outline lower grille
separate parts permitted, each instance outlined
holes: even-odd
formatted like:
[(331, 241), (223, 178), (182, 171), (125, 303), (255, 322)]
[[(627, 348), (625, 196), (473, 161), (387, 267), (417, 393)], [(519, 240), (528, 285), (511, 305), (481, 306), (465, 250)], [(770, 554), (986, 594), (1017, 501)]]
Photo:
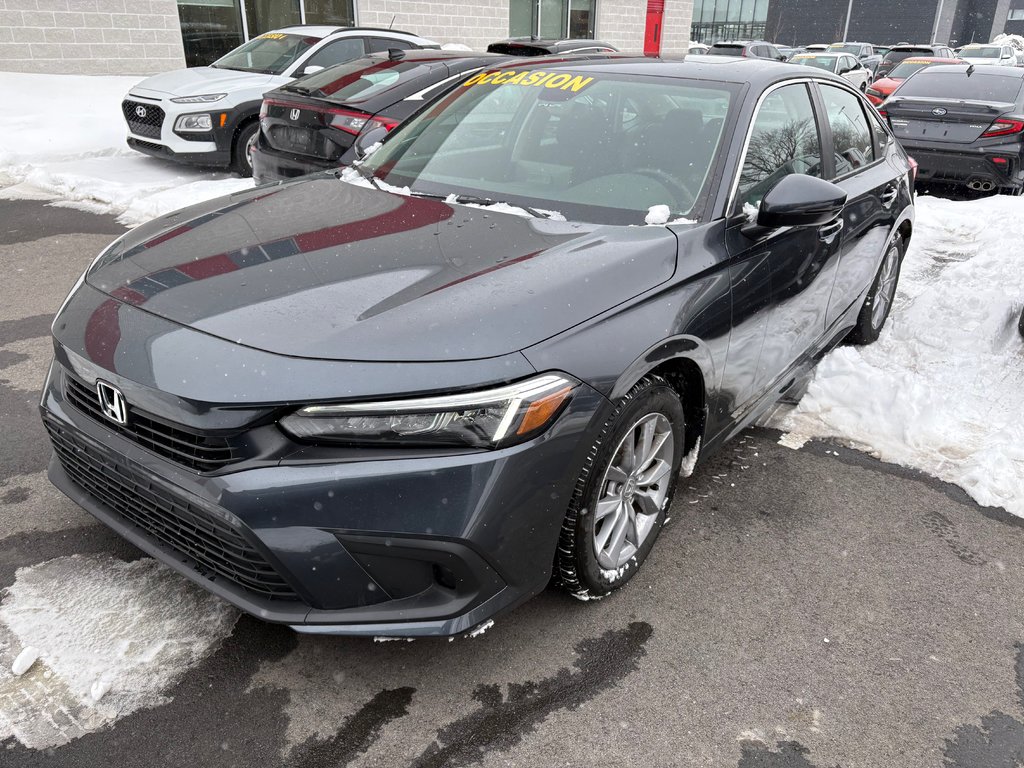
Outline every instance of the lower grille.
[(96, 391), (65, 373), (65, 398), (77, 409), (98, 422), (157, 454), (197, 471), (204, 472), (214, 471), (242, 459), (242, 449), (234, 437), (196, 432), (152, 418), (147, 414), (129, 406), (128, 424), (122, 426), (111, 421), (103, 416)]
[(298, 596), (262, 555), (234, 527), (188, 501), (153, 483), (145, 471), (124, 459), (107, 453), (52, 419), (47, 417), (45, 424), (60, 463), (74, 483), (113, 512), (175, 552), (191, 560), (194, 568), (203, 575), (221, 577), (263, 598), (279, 600), (297, 600)]
[(153, 104), (145, 103), (129, 100), (124, 100), (122, 104), (123, 115), (131, 131), (138, 135), (153, 138), (160, 138), (162, 125), (165, 115), (164, 110), (160, 107)]

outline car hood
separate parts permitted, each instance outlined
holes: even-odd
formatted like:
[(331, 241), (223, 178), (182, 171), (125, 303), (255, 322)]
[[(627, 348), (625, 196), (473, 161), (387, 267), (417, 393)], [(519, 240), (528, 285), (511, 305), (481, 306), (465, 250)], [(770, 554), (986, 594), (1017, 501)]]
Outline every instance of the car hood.
[(325, 174), (310, 179), (251, 190), (155, 219), (121, 238), (88, 270), (87, 283), (119, 300), (174, 322), (241, 345), (294, 357), (370, 361), (447, 361), (497, 357), (536, 344), (668, 280), (675, 271), (677, 240), (669, 228), (605, 226), (532, 218), (361, 187)]
[(222, 92), (229, 93), (247, 88), (263, 86), (269, 87), (286, 81), (289, 79), (266, 74), (208, 67), (195, 67), (162, 73), (145, 79), (130, 90), (146, 90), (169, 95), (173, 97), (190, 96)]

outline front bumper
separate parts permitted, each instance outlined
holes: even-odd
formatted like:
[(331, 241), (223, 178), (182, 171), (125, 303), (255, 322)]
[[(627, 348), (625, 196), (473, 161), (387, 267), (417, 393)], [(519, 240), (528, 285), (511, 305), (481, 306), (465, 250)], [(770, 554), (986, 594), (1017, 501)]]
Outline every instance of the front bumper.
[[(918, 163), (918, 182), (968, 183), (972, 181), (988, 181), (999, 187), (1015, 186), (1024, 183), (1024, 172), (1021, 161), (1021, 144), (1019, 140), (1003, 143), (995, 142), (981, 146), (971, 145), (954, 145), (936, 142), (918, 142), (899, 139), (906, 152)], [(994, 163), (993, 158), (1003, 158), (1006, 162), (1002, 164)]]
[(558, 534), (591, 431), (607, 401), (585, 386), (548, 432), (531, 442), (500, 451), (412, 457), (338, 461), (318, 459), (306, 448), (297, 458), (243, 462), (216, 473), (197, 473), (155, 454), (104, 425), (67, 398), (65, 381), (70, 375), (69, 352), (58, 346), (40, 408), (55, 451), (49, 470), (50, 480), (76, 503), (144, 551), (241, 610), (267, 621), (288, 624), (300, 631), (355, 635), (422, 636), (462, 633), (543, 590), (548, 581)]

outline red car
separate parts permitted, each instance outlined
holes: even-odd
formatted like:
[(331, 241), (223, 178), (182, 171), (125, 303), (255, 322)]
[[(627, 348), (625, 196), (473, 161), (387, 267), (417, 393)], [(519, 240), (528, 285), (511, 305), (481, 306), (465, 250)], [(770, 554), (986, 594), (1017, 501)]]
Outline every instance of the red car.
[(870, 102), (877, 107), (883, 103), (904, 80), (915, 72), (934, 64), (960, 64), (964, 62), (956, 59), (933, 57), (908, 58), (897, 64), (887, 76), (872, 83), (866, 90), (866, 95)]

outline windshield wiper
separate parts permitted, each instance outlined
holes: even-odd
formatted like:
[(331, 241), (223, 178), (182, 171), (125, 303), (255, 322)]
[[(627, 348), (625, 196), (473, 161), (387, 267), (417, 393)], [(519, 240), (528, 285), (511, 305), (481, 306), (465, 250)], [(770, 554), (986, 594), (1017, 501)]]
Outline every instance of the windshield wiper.
[[(365, 179), (376, 189), (383, 191), (376, 178), (372, 172), (362, 167), (362, 163), (354, 163), (348, 167), (352, 168), (361, 176)], [(341, 168), (335, 172), (335, 176), (339, 179), (345, 169)]]
[(324, 95), (321, 88), (311, 89), (293, 83), (284, 85), (280, 89), (308, 96), (317, 96), (321, 97)]
[(553, 213), (541, 211), (532, 207), (518, 203), (514, 203), (477, 196), (453, 193), (449, 195), (444, 195), (415, 191), (411, 191), (412, 195), (431, 199), (442, 200), (452, 199), (456, 203), (478, 205), (486, 207), (504, 204), (524, 210), (536, 218), (548, 219), (552, 217)]

